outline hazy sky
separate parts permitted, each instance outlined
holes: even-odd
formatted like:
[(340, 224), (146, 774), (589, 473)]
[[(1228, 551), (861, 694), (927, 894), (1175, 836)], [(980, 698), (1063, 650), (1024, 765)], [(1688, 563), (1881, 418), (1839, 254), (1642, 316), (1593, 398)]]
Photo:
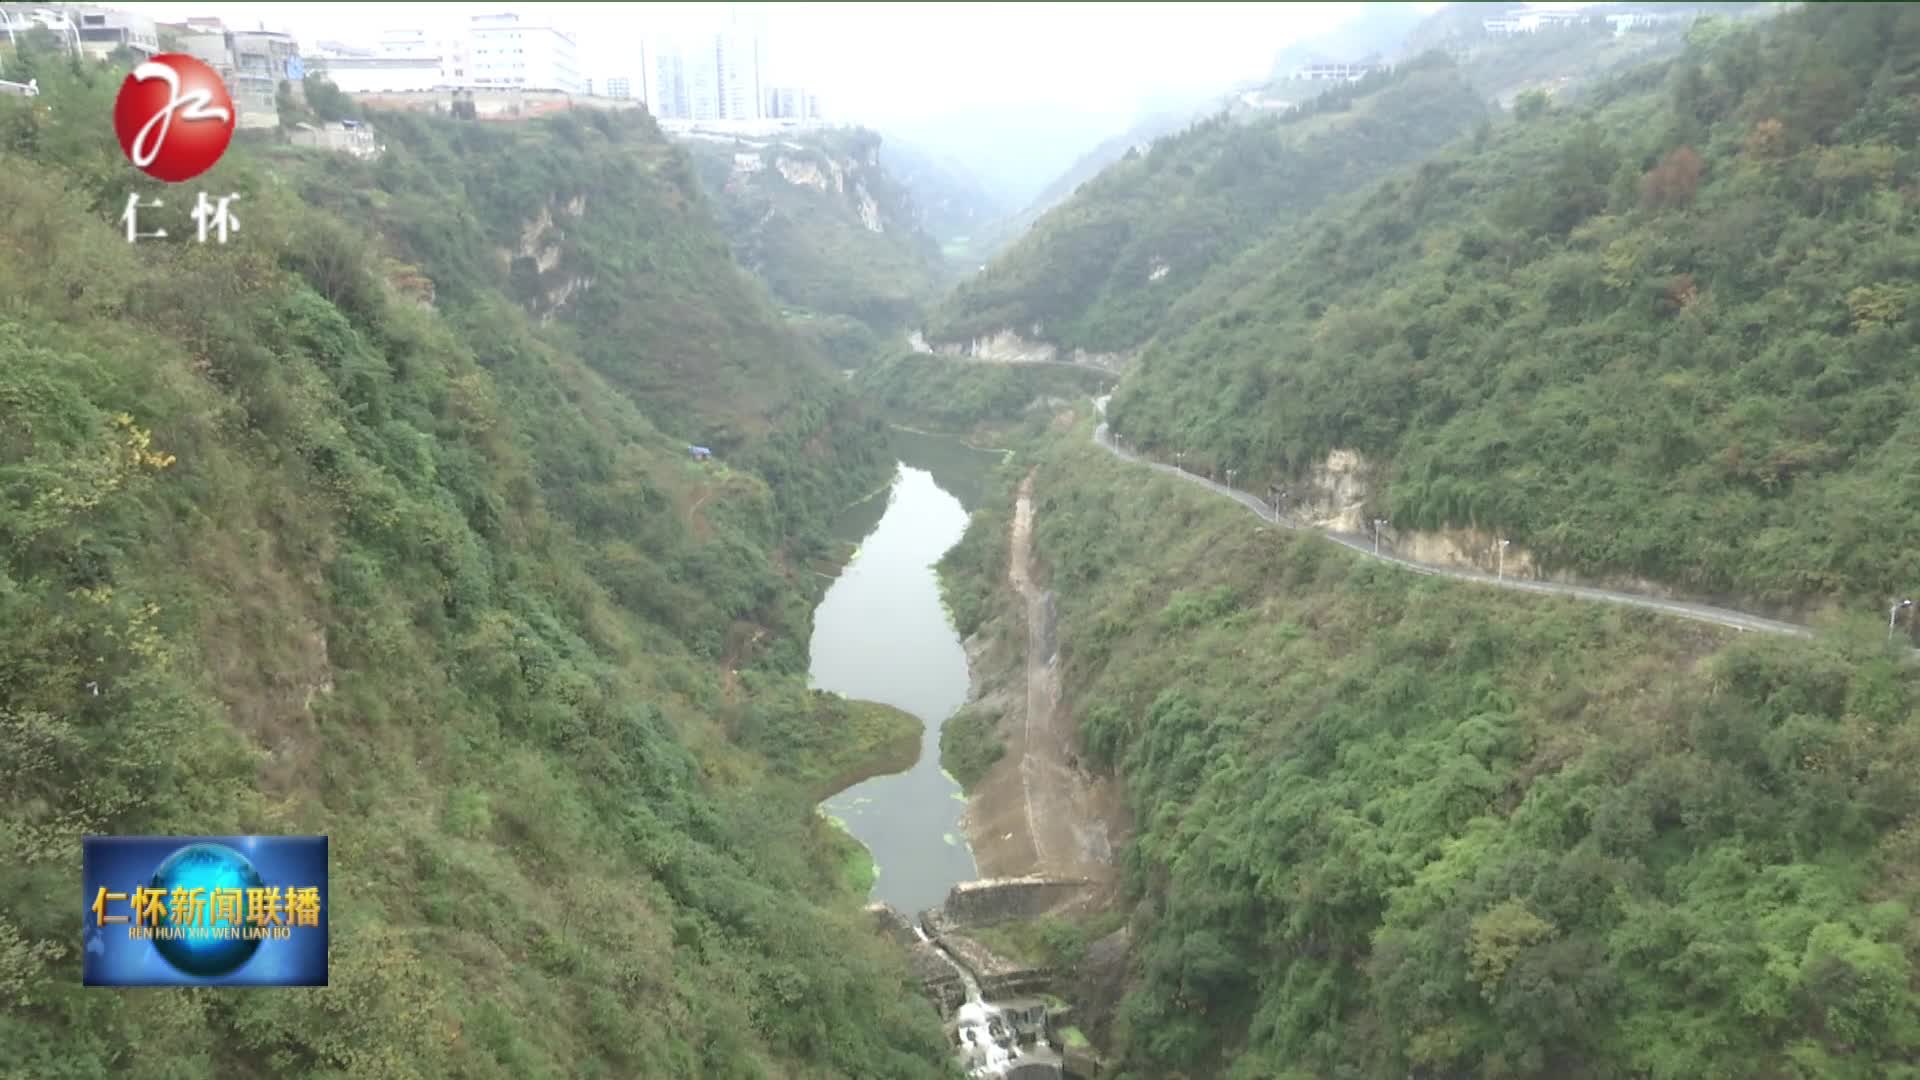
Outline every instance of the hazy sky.
[[(766, 21), (774, 79), (813, 87), (835, 119), (885, 124), (981, 106), (1025, 104), (1127, 120), (1148, 97), (1213, 89), (1267, 73), (1275, 52), (1293, 40), (1337, 25), (1361, 6), (1355, 3), (1181, 3), (967, 4), (787, 3), (755, 5)], [(117, 4), (172, 21), (191, 15), (216, 15), (232, 25), (291, 31), (308, 47), (323, 39), (370, 44), (382, 29), (450, 22), (478, 12), (514, 10), (529, 18), (544, 15), (579, 37), (585, 75), (619, 74), (636, 55), (640, 35), (716, 28), (726, 21), (731, 5), (722, 3), (344, 4), (306, 2), (259, 4), (191, 1)]]

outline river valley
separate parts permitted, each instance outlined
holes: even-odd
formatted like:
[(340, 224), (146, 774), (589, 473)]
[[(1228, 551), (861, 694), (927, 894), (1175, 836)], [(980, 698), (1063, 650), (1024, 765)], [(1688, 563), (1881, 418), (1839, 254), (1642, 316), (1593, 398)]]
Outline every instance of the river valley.
[(940, 768), (940, 726), (966, 699), (970, 677), (962, 644), (942, 604), (934, 564), (960, 537), (999, 454), (971, 449), (952, 439), (897, 430), (892, 441), (900, 464), (890, 488), (850, 508), (837, 525), (841, 537), (860, 546), (818, 606), (810, 649), (810, 682), (817, 688), (903, 708), (925, 723), (919, 759), (907, 771), (865, 780), (827, 799), (822, 808), (871, 851), (878, 871), (872, 897), (909, 913), (940, 905), (953, 883), (977, 877), (976, 862), (960, 825), (966, 804), (957, 783)]

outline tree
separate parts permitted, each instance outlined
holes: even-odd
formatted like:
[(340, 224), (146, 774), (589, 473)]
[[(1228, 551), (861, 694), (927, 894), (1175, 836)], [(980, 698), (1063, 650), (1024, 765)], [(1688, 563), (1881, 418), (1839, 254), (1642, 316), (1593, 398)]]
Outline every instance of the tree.
[(1605, 139), (1597, 125), (1589, 121), (1581, 125), (1564, 145), (1551, 180), (1554, 200), (1554, 231), (1564, 234), (1586, 219), (1606, 208), (1608, 200), (1608, 186), (1619, 163), (1619, 155)]
[(1690, 205), (1695, 196), (1703, 166), (1701, 159), (1691, 147), (1682, 145), (1669, 152), (1654, 169), (1649, 171), (1643, 179), (1641, 187), (1642, 204), (1652, 209), (1674, 209)]
[(308, 104), (313, 113), (323, 122), (360, 118), (360, 110), (350, 97), (324, 76), (308, 74), (304, 81), (304, 88)]
[(1535, 89), (1521, 92), (1515, 99), (1513, 108), (1516, 119), (1522, 121), (1530, 121), (1545, 115), (1551, 108), (1551, 97), (1547, 91)]
[(1778, 118), (1770, 117), (1757, 122), (1745, 141), (1745, 151), (1748, 156), (1762, 160), (1776, 160), (1786, 156), (1789, 150), (1785, 127)]
[(276, 84), (275, 95), (276, 112), (279, 120), (279, 126), (282, 131), (290, 130), (296, 123), (309, 118), (310, 113), (295, 103), (291, 90), (291, 84), (285, 81)]

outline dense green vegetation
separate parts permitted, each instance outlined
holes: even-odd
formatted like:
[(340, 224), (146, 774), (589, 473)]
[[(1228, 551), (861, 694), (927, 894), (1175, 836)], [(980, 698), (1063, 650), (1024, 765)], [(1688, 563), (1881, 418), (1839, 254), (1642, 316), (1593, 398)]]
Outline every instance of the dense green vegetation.
[[(923, 230), (907, 190), (879, 163), (879, 136), (863, 129), (834, 129), (765, 140), (691, 138), (685, 141), (719, 221), (740, 263), (760, 276), (777, 299), (800, 309), (857, 318), (877, 331), (890, 334), (916, 321), (922, 305), (934, 295), (944, 273), (938, 244)], [(741, 157), (758, 166), (742, 168)]]
[(1120, 912), (1108, 911), (1084, 917), (1049, 916), (1034, 920), (1009, 922), (987, 927), (970, 928), (966, 933), (978, 939), (998, 955), (1026, 965), (1069, 971), (1084, 959), (1089, 944), (1121, 927), (1127, 919)]
[(1920, 802), (1920, 672), (1898, 660), (1871, 619), (1840, 626), (1817, 642), (1734, 635), (1631, 610), (1474, 588), (1366, 561), (1315, 536), (1269, 529), (1229, 501), (1119, 462), (1089, 445), (1084, 424), (1038, 456), (1035, 542), (1060, 601), (1063, 677), (1089, 758), (1122, 776), (1139, 833), (1125, 855), (1135, 974), (1116, 1022), (1095, 1036), (1127, 1077), (1858, 1077), (1913, 1077), (1920, 1027), (1911, 957), (1920, 940), (1912, 903)]
[(1034, 406), (1052, 399), (1076, 400), (1111, 387), (1115, 377), (1093, 370), (1053, 364), (962, 363), (932, 355), (903, 352), (856, 374), (853, 386), (863, 399), (896, 418), (955, 431), (968, 431), (985, 424), (1005, 424), (1022, 420)]
[(786, 313), (788, 329), (817, 352), (834, 367), (843, 371), (859, 369), (897, 348), (897, 335), (890, 330), (880, 331), (852, 316), (840, 315), (826, 315), (798, 309), (788, 309)]
[[(1530, 87), (1548, 93), (1559, 103), (1585, 95), (1594, 82), (1629, 65), (1670, 57), (1683, 49), (1696, 24), (1688, 18), (1637, 26), (1619, 34), (1603, 17), (1611, 11), (1636, 10), (1625, 5), (1591, 5), (1582, 10), (1589, 18), (1542, 26), (1530, 33), (1507, 35), (1489, 33), (1484, 27), (1485, 20), (1524, 14), (1527, 6), (1521, 3), (1454, 3), (1434, 13), (1413, 29), (1406, 44), (1410, 50), (1443, 49), (1461, 58), (1463, 73), (1480, 94), (1508, 105)], [(1764, 16), (1785, 7), (1781, 4), (1707, 1), (1682, 9), (1706, 16), (1709, 23)]]
[(1145, 154), (1130, 153), (1039, 220), (1031, 230), (976, 277), (964, 283), (930, 315), (925, 328), (930, 341), (959, 341), (1008, 329), (1060, 345), (1109, 352), (1143, 343), (1167, 309), (1216, 268), (1286, 221), (1400, 163), (1413, 161), (1467, 130), (1484, 115), (1484, 106), (1451, 63), (1436, 55), (1328, 92), (1287, 114), (1240, 123), (1222, 114), (1155, 142)]
[(1920, 12), (1908, 6), (1814, 5), (1750, 29), (1696, 29), (1699, 44), (1679, 60), (1620, 78), (1580, 111), (1545, 110), (1461, 144), (1263, 246), (1184, 303), (1112, 404), (1116, 427), (1149, 447), (1181, 447), (1204, 462), (1295, 476), (1335, 447), (1355, 448), (1387, 468), (1379, 505), (1401, 526), (1483, 525), (1515, 538), (1555, 566), (1639, 573), (1694, 591), (1774, 604), (1878, 604), (1920, 582), (1920, 501), (1907, 479), (1916, 470), (1920, 272), (1920, 154)]
[(967, 271), (978, 269), (979, 260), (995, 255), (1025, 234), (1041, 216), (1063, 202), (1107, 168), (1120, 160), (1133, 148), (1176, 133), (1214, 111), (1210, 102), (1169, 103), (1165, 108), (1148, 110), (1123, 132), (1107, 137), (1082, 154), (1042, 188), (1026, 206), (993, 222), (977, 239), (974, 248), (979, 257)]
[(910, 769), (919, 754), (922, 722), (903, 710), (876, 702), (852, 701), (835, 694), (807, 689), (795, 680), (743, 672), (749, 691), (748, 704), (736, 712), (729, 732), (735, 744), (764, 754), (774, 772), (797, 781), (823, 799), (869, 777)]
[(1015, 488), (1025, 466), (1009, 461), (996, 473), (995, 481), (972, 512), (967, 530), (936, 564), (942, 598), (959, 635), (964, 639), (978, 633), (993, 614), (995, 605), (1003, 602), (1007, 579), (1009, 552), (1008, 539), (1012, 521)]
[[(638, 113), (497, 126), (375, 115), (389, 152), (371, 164), (244, 139), (202, 180), (163, 190), (128, 167), (103, 122), (122, 73), (28, 50), (6, 57), (9, 78), (38, 77), (43, 95), (0, 105), (0, 785), (0, 1076), (94, 1078), (140, 1067), (166, 1076), (945, 1076), (940, 1026), (893, 950), (867, 932), (845, 870), (847, 843), (812, 811), (823, 786), (905, 732), (899, 718), (808, 695), (801, 684), (815, 576), (785, 566), (824, 544), (826, 517), (889, 467), (882, 428), (860, 415), (725, 254), (686, 163)], [(332, 853), (331, 985), (324, 989), (240, 995), (82, 990), (71, 900), (82, 833), (329, 833)], [(238, 193), (243, 230), (224, 246), (194, 244), (185, 215), (194, 188)], [(166, 204), (143, 215), (173, 238), (128, 244), (116, 221), (133, 191)], [(725, 447), (717, 462), (688, 462), (685, 441)]]
[(941, 766), (951, 774), (963, 791), (970, 791), (1004, 755), (1006, 747), (996, 728), (1001, 718), (998, 712), (969, 705), (944, 721), (940, 733)]

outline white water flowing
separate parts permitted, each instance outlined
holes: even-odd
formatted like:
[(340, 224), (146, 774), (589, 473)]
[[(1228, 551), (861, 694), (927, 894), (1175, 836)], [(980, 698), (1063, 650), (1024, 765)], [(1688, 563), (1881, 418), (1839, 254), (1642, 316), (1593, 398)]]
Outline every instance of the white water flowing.
[(1019, 1061), (1019, 1050), (1011, 1026), (1007, 1024), (998, 1008), (984, 1001), (980, 986), (970, 971), (938, 944), (931, 940), (920, 925), (916, 924), (912, 928), (920, 940), (931, 945), (960, 978), (966, 992), (966, 1000), (956, 1013), (961, 1060), (970, 1078), (1005, 1077)]

